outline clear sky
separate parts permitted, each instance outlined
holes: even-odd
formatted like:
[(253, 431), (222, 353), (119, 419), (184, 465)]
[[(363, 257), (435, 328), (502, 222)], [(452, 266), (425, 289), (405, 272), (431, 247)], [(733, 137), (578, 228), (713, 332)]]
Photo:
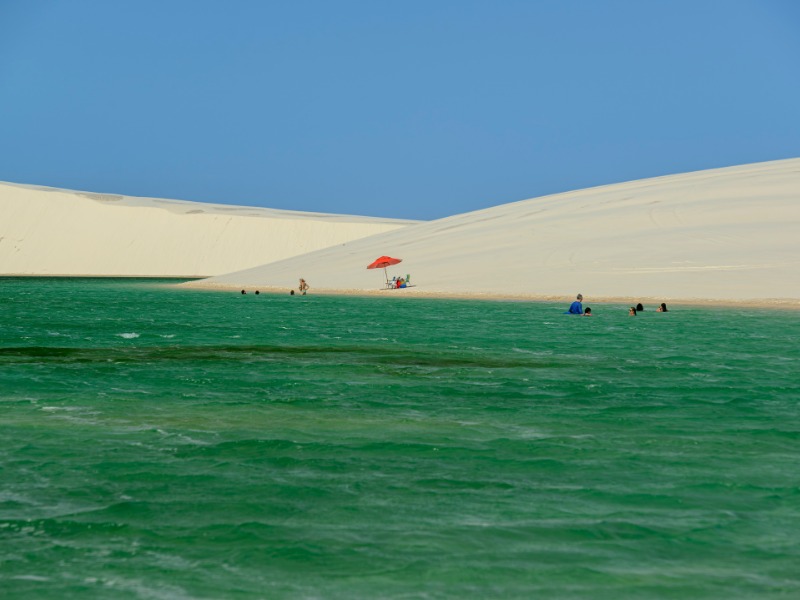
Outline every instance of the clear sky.
[(652, 176), (800, 156), (800, 3), (795, 0), (549, 1), (521, 0), (285, 1), (253, 0), (0, 0), (0, 180), (85, 190), (312, 211), (430, 219), (558, 192)]

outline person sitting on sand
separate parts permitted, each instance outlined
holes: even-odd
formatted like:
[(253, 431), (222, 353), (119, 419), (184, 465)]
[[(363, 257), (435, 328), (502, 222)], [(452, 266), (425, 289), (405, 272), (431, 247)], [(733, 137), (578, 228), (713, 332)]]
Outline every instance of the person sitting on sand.
[(589, 307), (587, 307), (584, 312), (583, 315), (584, 316), (592, 316), (591, 308)]
[(301, 295), (306, 295), (306, 293), (309, 288), (309, 286), (306, 281), (302, 278), (300, 278), (299, 281), (299, 291), (303, 294)]
[(583, 314), (582, 302), (583, 296), (579, 293), (577, 296), (575, 301), (569, 306), (568, 314), (575, 314), (579, 315)]
[(637, 315), (637, 311), (635, 307), (631, 306), (629, 309), (629, 316), (635, 316)]
[(644, 310), (644, 308), (642, 304), (640, 303), (638, 303), (635, 308), (637, 312), (640, 312)]
[(658, 308), (657, 307), (657, 312), (668, 312), (666, 304), (662, 302)]

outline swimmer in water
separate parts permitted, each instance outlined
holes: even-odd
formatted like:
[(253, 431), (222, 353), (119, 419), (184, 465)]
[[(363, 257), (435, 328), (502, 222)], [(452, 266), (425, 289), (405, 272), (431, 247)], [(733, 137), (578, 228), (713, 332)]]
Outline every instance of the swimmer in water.
[(575, 314), (579, 315), (583, 314), (582, 302), (583, 298), (582, 294), (579, 293), (576, 298), (576, 300), (570, 306), (568, 312), (570, 314)]

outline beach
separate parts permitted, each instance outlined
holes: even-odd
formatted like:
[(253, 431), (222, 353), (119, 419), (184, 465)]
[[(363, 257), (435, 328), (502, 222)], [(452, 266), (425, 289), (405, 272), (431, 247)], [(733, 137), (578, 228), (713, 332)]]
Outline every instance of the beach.
[[(800, 159), (787, 159), (627, 182), (514, 202), (431, 221), (416, 221), (290, 211), (62, 190), (28, 185), (0, 184), (0, 275), (29, 276), (185, 277), (198, 279), (182, 285), (202, 289), (250, 289), (286, 293), (305, 277), (313, 294), (328, 293), (385, 296), (541, 300), (570, 300), (582, 292), (587, 302), (675, 303), (783, 307), (800, 307), (800, 256), (796, 232), (800, 230)], [(383, 254), (403, 260), (385, 271), (365, 267)], [(407, 289), (385, 290), (385, 277), (411, 277)]]
[[(221, 289), (259, 288), (285, 292), (304, 276), (314, 292), (410, 296), (567, 300), (582, 292), (588, 302), (673, 303), (797, 307), (800, 303), (800, 256), (796, 232), (800, 230), (800, 158), (633, 181), (511, 203), (415, 225), (254, 268), (185, 284), (190, 287)], [(384, 290), (384, 270), (366, 270), (368, 264), (382, 254), (400, 258), (403, 262), (386, 270), (389, 277), (410, 275), (411, 289)]]

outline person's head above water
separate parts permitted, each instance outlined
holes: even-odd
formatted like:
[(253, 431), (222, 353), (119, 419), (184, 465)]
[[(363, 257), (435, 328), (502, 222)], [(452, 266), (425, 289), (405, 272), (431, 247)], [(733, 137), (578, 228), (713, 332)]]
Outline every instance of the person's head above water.
[(643, 311), (644, 309), (643, 305), (640, 303), (638, 303), (635, 308), (638, 311)]
[(591, 308), (589, 307), (587, 307), (584, 312), (584, 316), (591, 316), (592, 314)]
[(668, 312), (666, 304), (662, 302), (657, 310), (659, 312)]
[(244, 295), (246, 294), (246, 292), (243, 288), (243, 290), (241, 290), (241, 294)]
[(577, 298), (578, 301), (582, 301), (583, 299), (583, 297), (581, 293), (578, 293), (576, 298)]
[(295, 295), (295, 293), (293, 289), (291, 290), (290, 291), (290, 295)]
[(629, 315), (632, 316), (636, 316), (637, 312), (636, 308), (632, 306), (629, 309)]

